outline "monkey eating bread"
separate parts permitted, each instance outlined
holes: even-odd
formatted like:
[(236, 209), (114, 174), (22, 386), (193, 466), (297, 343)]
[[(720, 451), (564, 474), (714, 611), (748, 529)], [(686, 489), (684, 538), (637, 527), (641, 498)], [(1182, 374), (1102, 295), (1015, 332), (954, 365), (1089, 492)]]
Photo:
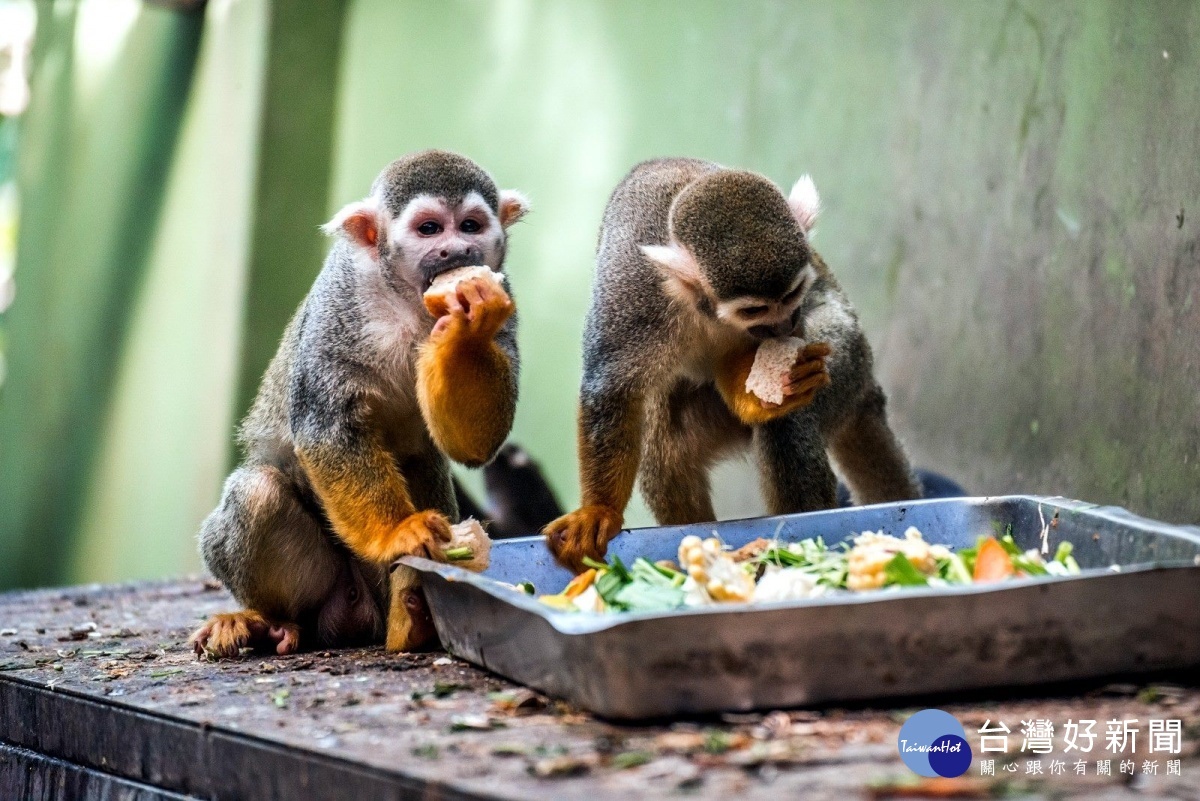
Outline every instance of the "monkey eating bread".
[(785, 391), (792, 368), (804, 344), (803, 340), (793, 337), (766, 339), (756, 349), (753, 363), (745, 383), (745, 389), (768, 403), (778, 405), (784, 403)]
[(408, 155), (384, 168), (365, 199), (344, 206), (323, 229), (335, 239), (316, 281), (288, 326), (238, 436), (246, 457), (227, 479), (218, 506), (202, 524), (199, 539), (205, 564), (245, 608), (210, 618), (191, 638), (196, 653), (231, 658), (248, 646), (285, 654), (303, 647), (325, 647), (385, 640), (393, 651), (417, 648), (434, 636), (414, 570), (394, 562), (410, 554), (443, 561), (454, 540), (458, 514), (449, 461), (477, 468), (495, 456), (511, 429), (517, 396), (518, 359), (514, 302), (498, 280), (476, 272), (462, 278), (429, 311), (424, 294), (459, 268), (481, 266), (502, 273), (510, 227), (524, 215), (528, 202), (515, 190), (500, 190), (484, 170), (463, 155), (431, 150)]
[(833, 274), (808, 240), (820, 205), (814, 182), (804, 175), (787, 196), (766, 177), (695, 159), (667, 158), (638, 164), (613, 191), (601, 222), (591, 306), (586, 319), (578, 433), (581, 507), (545, 526), (548, 546), (560, 563), (578, 572), (585, 557), (600, 558), (619, 531), (636, 480), (659, 525), (714, 521), (708, 471), (718, 460), (749, 450), (753, 455), (769, 512), (777, 515), (836, 507), (836, 481), (829, 459), (836, 461), (860, 504), (919, 498), (920, 491), (903, 450), (886, 421), (884, 392), (875, 379), (872, 354), (855, 312)]

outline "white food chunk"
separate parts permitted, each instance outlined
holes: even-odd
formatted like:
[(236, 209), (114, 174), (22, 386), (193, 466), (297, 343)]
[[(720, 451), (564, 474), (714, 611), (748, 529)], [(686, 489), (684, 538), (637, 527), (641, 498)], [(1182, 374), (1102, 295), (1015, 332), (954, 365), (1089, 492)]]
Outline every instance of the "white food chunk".
[(470, 560), (458, 561), (451, 563), (456, 566), (476, 572), (484, 572), (490, 563), (490, 555), (491, 541), (483, 527), (475, 518), (469, 518), (451, 526), (451, 540), (443, 546), (443, 550), (462, 547), (470, 547), (474, 553)]
[(763, 576), (759, 579), (755, 588), (752, 600), (756, 602), (786, 601), (810, 598), (823, 594), (824, 587), (819, 586), (813, 576), (799, 569), (768, 566)]
[(446, 302), (456, 291), (457, 285), (465, 280), (480, 277), (489, 278), (498, 284), (503, 285), (504, 274), (491, 270), (487, 265), (461, 267), (442, 273), (435, 278), (430, 287), (423, 295), (427, 305), (431, 300), (439, 298)]
[(770, 403), (781, 404), (784, 399), (783, 388), (798, 354), (804, 344), (803, 340), (793, 337), (764, 340), (758, 347), (753, 364), (745, 385), (747, 391)]

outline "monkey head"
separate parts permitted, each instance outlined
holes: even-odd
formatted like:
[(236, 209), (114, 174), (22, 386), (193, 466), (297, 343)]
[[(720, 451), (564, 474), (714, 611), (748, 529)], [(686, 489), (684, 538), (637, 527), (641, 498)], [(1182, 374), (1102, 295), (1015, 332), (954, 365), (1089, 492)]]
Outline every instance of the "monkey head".
[(660, 268), (666, 293), (703, 314), (758, 339), (791, 335), (799, 323), (801, 303), (816, 277), (807, 238), (819, 211), (819, 198), (813, 181), (807, 175), (798, 180), (787, 199), (769, 179), (747, 171), (719, 170), (692, 181), (674, 200), (669, 213), (669, 242), (664, 245), (642, 245), (642, 253)]
[(450, 152), (430, 150), (407, 155), (389, 164), (376, 179), (367, 199), (345, 205), (323, 229), (327, 234), (343, 234), (358, 251), (379, 265), (388, 284), (400, 292), (422, 294), (440, 273), (463, 266), (484, 265), (499, 272), (503, 267), (507, 229), (528, 211), (528, 200), (516, 190), (498, 190), (492, 178), (472, 160)]

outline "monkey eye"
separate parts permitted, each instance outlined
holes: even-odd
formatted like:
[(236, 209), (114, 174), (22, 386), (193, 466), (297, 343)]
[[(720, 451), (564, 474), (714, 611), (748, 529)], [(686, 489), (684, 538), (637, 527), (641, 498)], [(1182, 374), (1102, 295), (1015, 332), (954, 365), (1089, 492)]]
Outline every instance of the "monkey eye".
[(477, 220), (468, 218), (463, 221), (460, 225), (460, 230), (465, 233), (476, 233), (480, 231), (482, 226), (480, 224)]
[(756, 305), (754, 306), (744, 307), (738, 311), (739, 316), (747, 319), (756, 317), (768, 311), (768, 307), (765, 305)]
[(442, 226), (437, 222), (430, 220), (423, 223), (417, 227), (417, 231), (424, 236), (432, 236), (442, 232)]

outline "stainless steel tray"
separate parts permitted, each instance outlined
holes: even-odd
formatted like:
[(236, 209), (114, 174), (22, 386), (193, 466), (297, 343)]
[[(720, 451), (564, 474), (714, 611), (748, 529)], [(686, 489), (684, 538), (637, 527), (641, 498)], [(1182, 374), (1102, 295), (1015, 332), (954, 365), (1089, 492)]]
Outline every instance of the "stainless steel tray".
[(1003, 533), (1009, 528), (1022, 548), (1039, 547), (1046, 529), (1051, 553), (1059, 541), (1070, 541), (1083, 572), (1078, 576), (1015, 580), (997, 585), (887, 591), (758, 605), (730, 605), (665, 613), (577, 614), (558, 612), (495, 582), (533, 581), (540, 593), (558, 592), (571, 577), (549, 557), (540, 536), (494, 542), (490, 570), (481, 575), (419, 558), (405, 560), (420, 571), (438, 634), (448, 651), (496, 673), (610, 718), (628, 719), (773, 708), (1089, 678), (1200, 665), (1200, 528), (1157, 523), (1116, 508), (1046, 497), (1012, 496), (995, 498), (943, 499), (678, 527), (635, 529), (623, 533), (609, 548), (624, 560), (672, 558), (683, 535), (716, 532), (734, 548), (760, 536), (792, 540), (820, 536), (831, 545), (868, 529), (900, 535), (912, 524), (931, 542), (967, 548), (982, 534)]

